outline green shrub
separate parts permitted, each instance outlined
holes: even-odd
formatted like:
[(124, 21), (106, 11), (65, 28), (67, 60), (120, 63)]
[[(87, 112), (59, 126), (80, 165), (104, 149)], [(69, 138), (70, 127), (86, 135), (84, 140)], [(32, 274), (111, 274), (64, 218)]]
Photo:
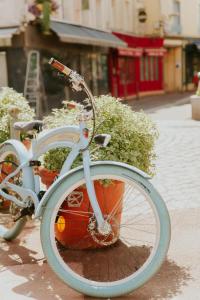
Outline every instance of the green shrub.
[[(154, 123), (151, 120), (144, 112), (133, 112), (129, 106), (125, 105), (116, 98), (109, 96), (102, 96), (95, 99), (97, 110), (97, 117), (96, 121), (98, 129), (96, 134), (107, 133), (111, 135), (111, 140), (109, 144), (106, 148), (99, 148), (95, 151), (92, 152), (92, 160), (112, 160), (126, 163), (134, 166), (152, 175), (154, 172), (154, 166), (153, 161), (155, 157), (154, 148), (158, 133)], [(77, 117), (78, 111), (77, 109), (69, 110), (63, 108), (61, 109), (54, 109), (51, 115), (45, 118), (44, 121), (47, 128), (52, 128), (60, 126), (78, 124)], [(69, 152), (69, 149), (61, 149), (50, 150), (44, 157), (44, 166), (54, 170), (59, 170)], [(79, 157), (73, 166), (76, 166), (81, 163), (81, 159)], [(95, 150), (96, 145), (93, 141), (90, 150)], [(92, 129), (92, 120), (88, 124), (88, 128)]]
[(28, 121), (32, 120), (35, 115), (33, 109), (31, 109), (27, 101), (23, 96), (23, 95), (15, 91), (14, 89), (6, 87), (2, 87), (0, 91), (0, 143), (4, 142), (4, 141), (10, 137), (10, 131), (9, 127), (10, 121), (10, 117), (9, 110), (15, 108), (19, 108), (21, 112), (19, 113), (18, 118), (19, 121)]

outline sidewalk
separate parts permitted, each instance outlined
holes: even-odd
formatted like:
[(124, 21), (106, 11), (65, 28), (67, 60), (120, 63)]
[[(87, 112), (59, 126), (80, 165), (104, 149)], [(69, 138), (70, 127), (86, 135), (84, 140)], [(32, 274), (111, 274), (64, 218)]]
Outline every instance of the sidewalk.
[[(156, 175), (152, 181), (161, 194), (169, 210), (172, 224), (172, 237), (168, 256), (160, 270), (148, 283), (130, 295), (114, 299), (137, 300), (177, 300), (200, 299), (200, 195), (200, 122), (191, 120), (191, 109), (188, 99), (190, 93), (170, 94), (145, 98), (129, 103), (136, 110), (143, 108), (158, 125), (160, 136), (156, 146), (157, 157), (156, 166)], [(0, 300), (77, 300), (81, 299), (88, 300), (96, 299), (79, 294), (62, 283), (50, 269), (43, 256), (39, 236), (39, 223), (31, 222), (17, 241), (10, 243), (0, 241)]]
[(130, 105), (132, 109), (136, 111), (143, 110), (147, 112), (154, 111), (162, 107), (163, 108), (169, 106), (185, 103), (189, 102), (189, 97), (195, 92), (182, 92), (178, 93), (167, 93), (162, 95), (150, 96), (142, 98), (123, 101), (127, 104)]

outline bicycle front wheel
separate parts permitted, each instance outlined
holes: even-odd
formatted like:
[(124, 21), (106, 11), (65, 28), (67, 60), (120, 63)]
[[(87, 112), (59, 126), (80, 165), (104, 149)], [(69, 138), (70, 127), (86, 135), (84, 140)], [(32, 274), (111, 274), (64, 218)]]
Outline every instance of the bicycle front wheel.
[(99, 297), (113, 297), (128, 293), (139, 287), (152, 277), (159, 268), (165, 257), (168, 249), (170, 237), (170, 222), (168, 212), (163, 201), (149, 181), (128, 168), (121, 166), (101, 164), (91, 167), (91, 175), (95, 188), (98, 201), (104, 218), (110, 225), (110, 230), (104, 233), (99, 233), (95, 217), (88, 198), (83, 171), (76, 172), (66, 179), (51, 196), (48, 202), (42, 219), (41, 230), (41, 239), (44, 252), (51, 267), (63, 281), (78, 291), (88, 295)]

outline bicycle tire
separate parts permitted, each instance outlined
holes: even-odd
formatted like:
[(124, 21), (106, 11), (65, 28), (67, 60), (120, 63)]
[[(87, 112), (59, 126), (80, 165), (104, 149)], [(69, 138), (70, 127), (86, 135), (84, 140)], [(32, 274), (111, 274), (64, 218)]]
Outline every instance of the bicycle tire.
[[(156, 235), (153, 248), (146, 261), (142, 263), (138, 270), (131, 270), (131, 274), (127, 276), (124, 268), (122, 274), (115, 274), (113, 278), (120, 276), (118, 281), (118, 279), (112, 281), (111, 264), (109, 260), (109, 256), (113, 262), (118, 250), (118, 257), (114, 261), (114, 269), (117, 270), (121, 261), (122, 267), (126, 265), (130, 270), (130, 260), (134, 260), (134, 263), (131, 262), (131, 267), (135, 268), (135, 260), (140, 259), (140, 253), (152, 249), (143, 245), (136, 246), (136, 241), (134, 245), (128, 246), (126, 239), (121, 239), (121, 234), (126, 231), (121, 223), (120, 232), (120, 240), (109, 246), (96, 249), (82, 250), (71, 250), (70, 247), (64, 247), (58, 243), (55, 233), (55, 225), (59, 215), (63, 204), (72, 191), (84, 183), (84, 177), (83, 170), (74, 173), (60, 184), (58, 189), (53, 192), (48, 201), (42, 218), (41, 229), (41, 240), (44, 253), (50, 266), (59, 277), (67, 284), (76, 290), (84, 294), (97, 297), (114, 297), (126, 294), (138, 288), (148, 281), (159, 269), (166, 255), (169, 246), (170, 236), (170, 221), (167, 209), (161, 197), (149, 181), (133, 171), (123, 166), (112, 165), (108, 166), (103, 164), (91, 167), (91, 176), (93, 180), (98, 179), (108, 179), (124, 181), (126, 185), (129, 184), (135, 188), (137, 187), (143, 197), (147, 197), (148, 207), (152, 210), (151, 214), (155, 220), (155, 226)], [(87, 267), (91, 269), (90, 271), (94, 273), (94, 269), (98, 260), (104, 265), (97, 266), (98, 274), (102, 270), (107, 269), (106, 265), (108, 262), (109, 268), (109, 277), (105, 280), (99, 279), (95, 281), (87, 271)], [(138, 214), (138, 204), (135, 203), (136, 208), (131, 208), (127, 206), (127, 213), (133, 212)], [(95, 254), (102, 253), (110, 250), (111, 252), (104, 253), (106, 259), (95, 259)], [(90, 260), (92, 266), (87, 266), (88, 252), (94, 256), (94, 260)], [(125, 190), (125, 196), (128, 198), (133, 197), (133, 190)], [(85, 265), (77, 255), (87, 256)], [(149, 223), (150, 217), (150, 212), (146, 211), (145, 218)], [(132, 258), (135, 254), (135, 250), (139, 251), (137, 258)], [(144, 233), (139, 233), (145, 237), (149, 234), (148, 231)], [(122, 220), (126, 220), (127, 217), (122, 213)], [(80, 263), (82, 270), (77, 269)], [(138, 229), (134, 229), (137, 237)], [(132, 205), (132, 200), (126, 205)], [(122, 244), (123, 251), (119, 250)], [(146, 224), (147, 227), (154, 224)], [(123, 257), (122, 253), (128, 253)], [(69, 265), (71, 266), (66, 265), (66, 260)], [(120, 278), (122, 275), (126, 278)], [(134, 218), (136, 221), (137, 214)], [(131, 217), (128, 222), (133, 219)], [(111, 218), (116, 219), (116, 216)], [(127, 251), (130, 250), (130, 255)], [(128, 256), (128, 262), (126, 261)], [(87, 275), (87, 278), (83, 277)]]

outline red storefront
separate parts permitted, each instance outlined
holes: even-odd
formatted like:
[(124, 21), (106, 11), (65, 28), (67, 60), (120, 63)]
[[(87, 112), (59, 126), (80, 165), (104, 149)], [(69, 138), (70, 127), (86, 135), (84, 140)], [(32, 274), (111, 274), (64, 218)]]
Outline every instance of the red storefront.
[(110, 53), (110, 60), (109, 58), (110, 66), (110, 75), (111, 91), (114, 96), (125, 98), (129, 98), (137, 95), (146, 94), (150, 94), (157, 93), (163, 91), (163, 58), (165, 51), (163, 47), (163, 38), (136, 37), (119, 33), (113, 33), (119, 38), (127, 43), (128, 48), (124, 48), (112, 49)]

